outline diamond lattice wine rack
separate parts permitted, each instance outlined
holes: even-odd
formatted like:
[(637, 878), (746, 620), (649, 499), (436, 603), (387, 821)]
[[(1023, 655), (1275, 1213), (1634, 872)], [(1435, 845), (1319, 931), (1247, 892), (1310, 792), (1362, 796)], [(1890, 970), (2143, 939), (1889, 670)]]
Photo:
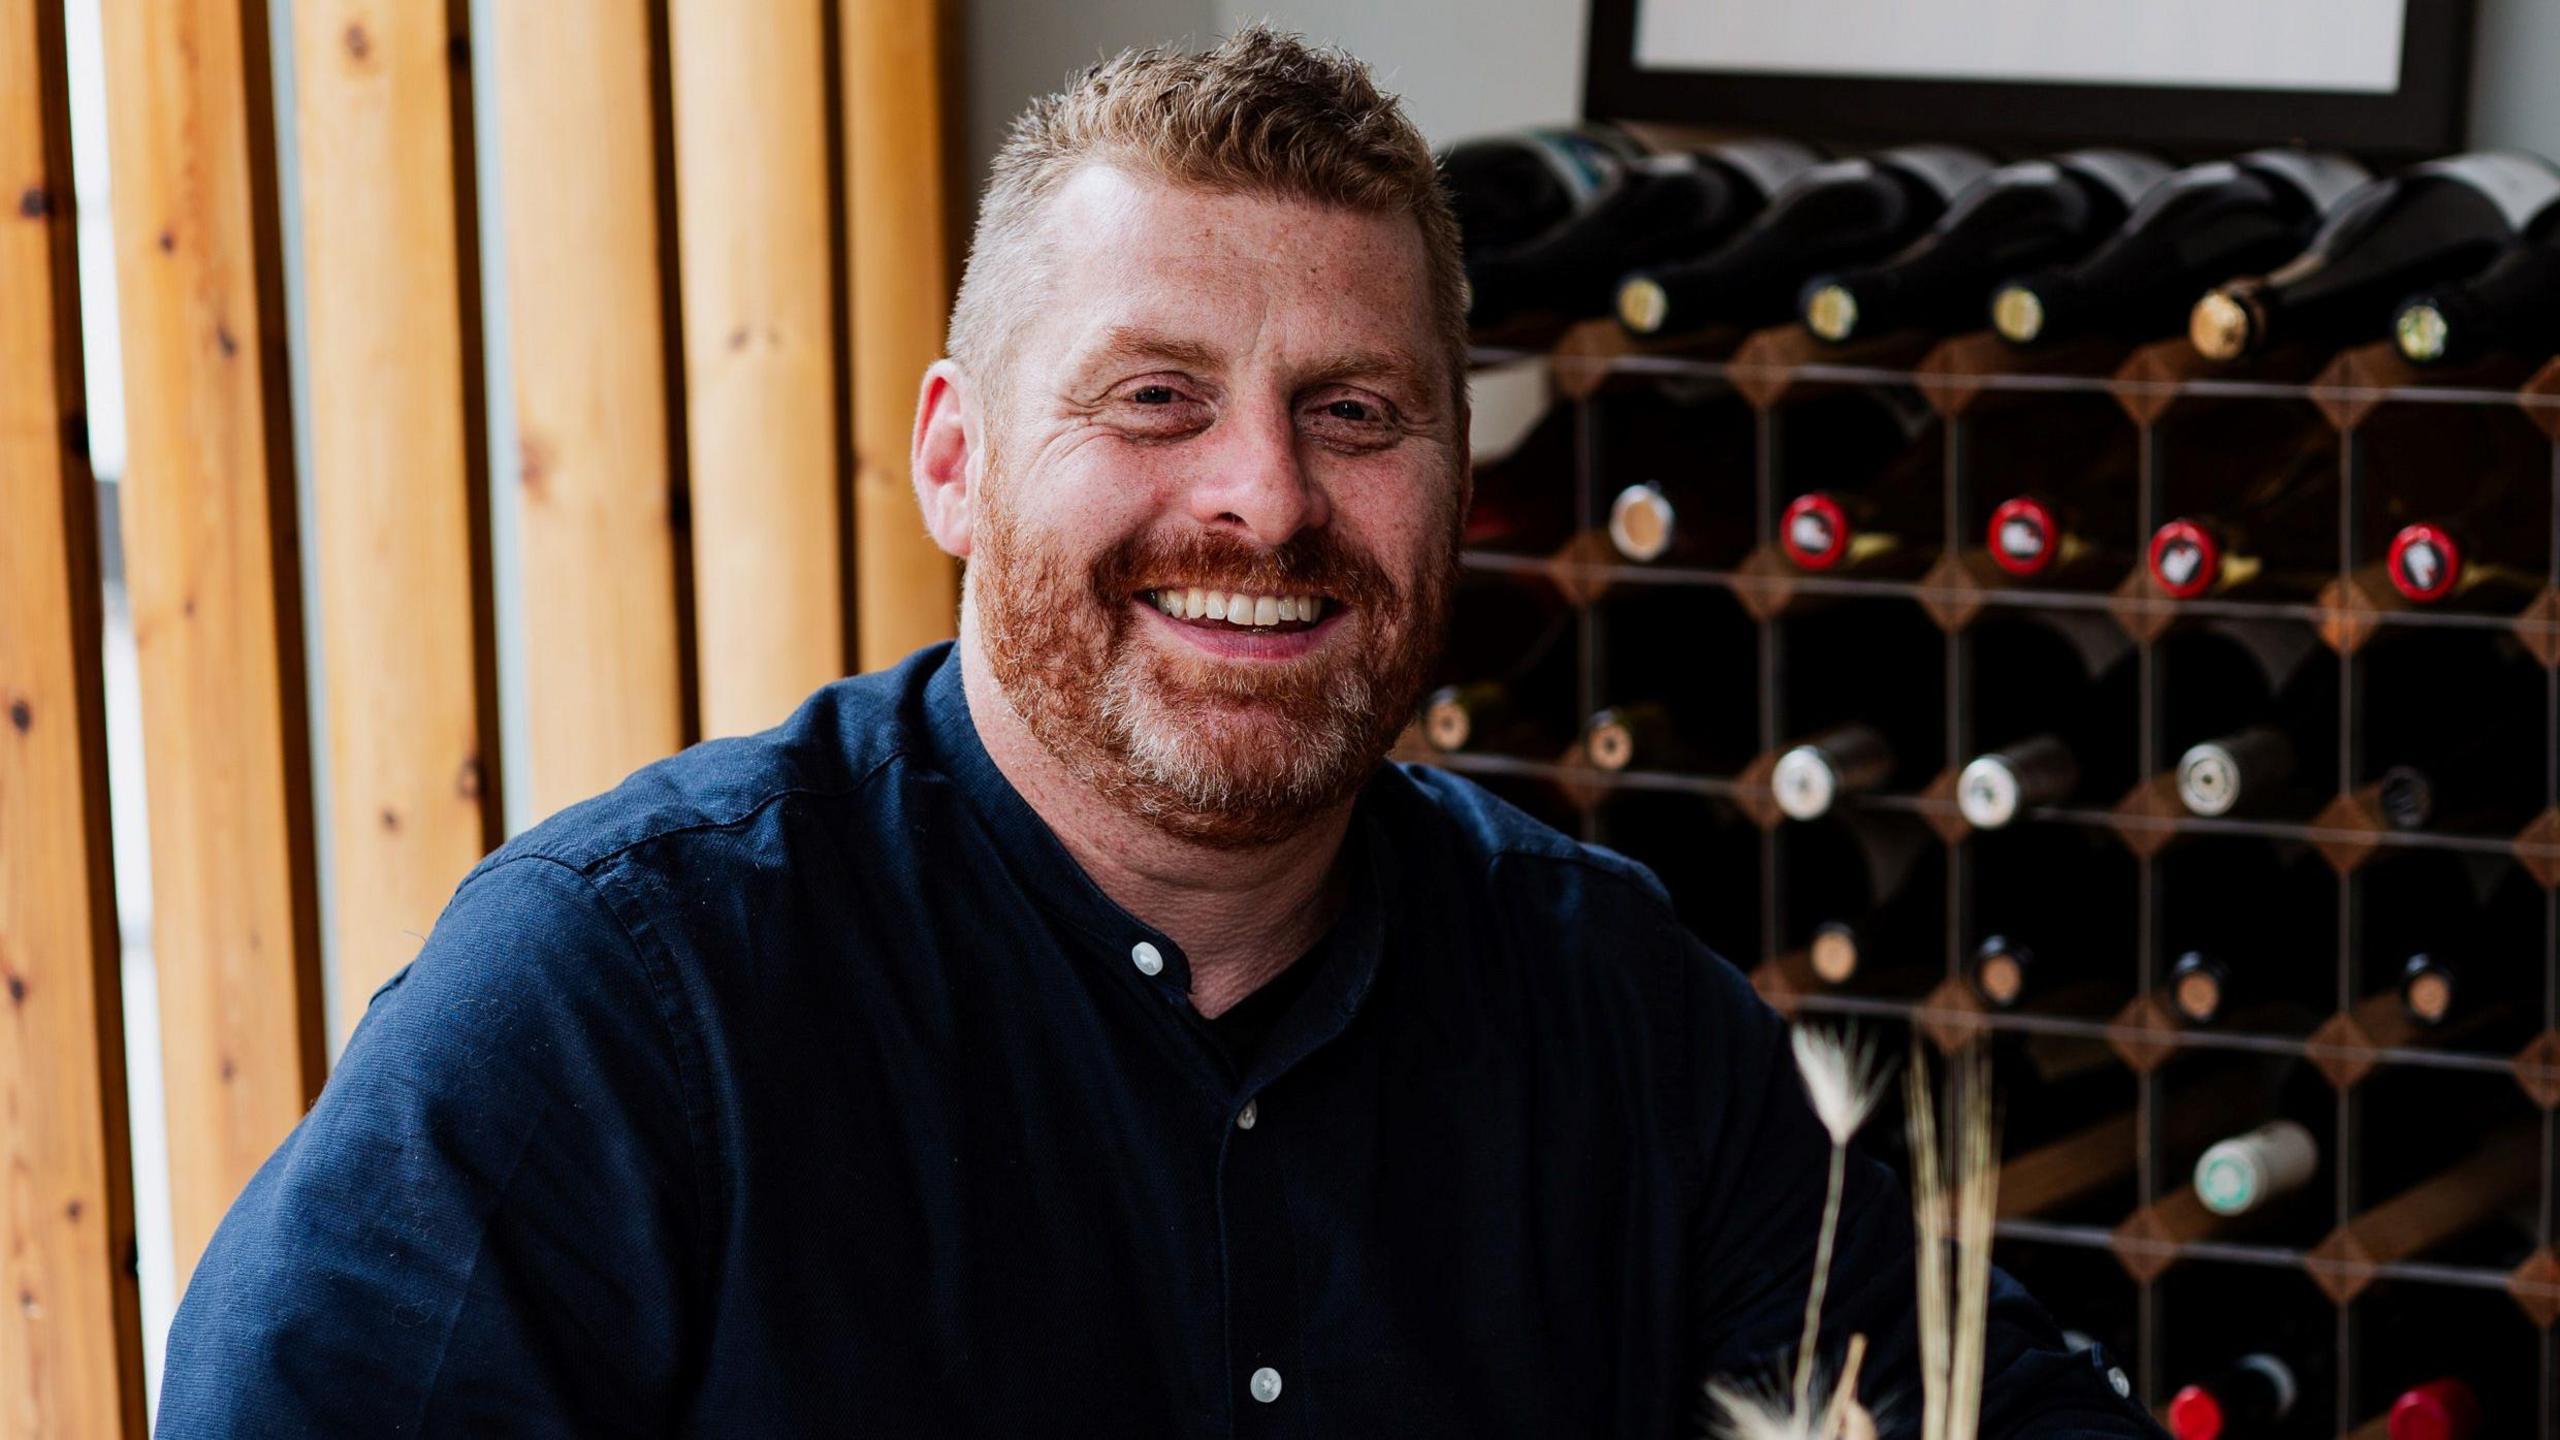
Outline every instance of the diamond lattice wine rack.
[[(1478, 351), (1480, 391), (1497, 375), (1546, 397), (1535, 423), (1479, 463), (1446, 683), (1399, 753), (1465, 772), (1542, 817), (1651, 865), (1693, 927), (1783, 1011), (1993, 1050), (2005, 1103), (2000, 1258), (2070, 1327), (2109, 1344), (2153, 1407), (2248, 1350), (2280, 1350), (2302, 1371), (2304, 1433), (2381, 1436), (2393, 1397), (2441, 1374), (2465, 1376), (2492, 1417), (2482, 1433), (2560, 1439), (2560, 1260), (2553, 1251), (2560, 1190), (2560, 551), (2560, 365), (2505, 359), (2421, 375), (2382, 346), (2213, 366), (2181, 340), (2018, 351), (1986, 334), (1820, 346), (1796, 327), (1636, 343), (1600, 321), (1533, 348)], [(1892, 1159), (1887, 1115), (1867, 1134)]]

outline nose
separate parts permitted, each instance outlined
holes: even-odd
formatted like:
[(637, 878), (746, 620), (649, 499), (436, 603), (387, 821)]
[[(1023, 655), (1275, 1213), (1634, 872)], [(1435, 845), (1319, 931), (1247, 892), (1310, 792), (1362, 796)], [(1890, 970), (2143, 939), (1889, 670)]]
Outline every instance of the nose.
[(1219, 441), (1203, 455), (1204, 469), (1192, 485), (1189, 500), (1194, 519), (1213, 528), (1234, 527), (1261, 545), (1276, 548), (1299, 533), (1323, 526), (1329, 517), (1329, 500), (1305, 463), (1290, 404), (1280, 402), (1241, 414), (1232, 413), (1217, 428)]

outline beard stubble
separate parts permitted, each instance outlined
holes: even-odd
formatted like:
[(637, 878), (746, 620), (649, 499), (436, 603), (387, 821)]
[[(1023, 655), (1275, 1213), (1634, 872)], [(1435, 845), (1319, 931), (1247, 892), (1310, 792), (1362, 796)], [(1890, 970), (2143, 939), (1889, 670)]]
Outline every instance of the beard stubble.
[[(1216, 530), (1126, 537), (1086, 563), (1021, 522), (998, 487), (986, 494), (967, 580), (990, 670), (1035, 740), (1075, 778), (1115, 807), (1177, 839), (1225, 850), (1275, 843), (1358, 792), (1408, 719), (1438, 658), (1456, 575), (1457, 524), (1454, 498), (1432, 530), (1444, 539), (1407, 584), (1329, 530), (1308, 530), (1271, 549)], [(1340, 633), (1315, 655), (1291, 662), (1237, 661), (1167, 650), (1143, 639), (1140, 591), (1179, 583), (1257, 594), (1321, 594), (1346, 611)]]

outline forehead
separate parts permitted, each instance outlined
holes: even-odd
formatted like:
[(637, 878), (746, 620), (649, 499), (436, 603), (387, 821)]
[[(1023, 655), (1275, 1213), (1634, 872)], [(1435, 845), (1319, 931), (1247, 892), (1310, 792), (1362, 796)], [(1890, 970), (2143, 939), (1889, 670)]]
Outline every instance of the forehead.
[(1428, 273), (1419, 226), (1409, 216), (1369, 214), (1292, 198), (1207, 191), (1094, 163), (1075, 173), (1053, 195), (1045, 221), (1049, 276), (1043, 321), (1049, 343), (1026, 347), (1026, 358), (1045, 369), (1072, 363), (1108, 335), (1142, 329), (1180, 336), (1236, 357), (1243, 351), (1297, 352), (1348, 348), (1430, 354)]

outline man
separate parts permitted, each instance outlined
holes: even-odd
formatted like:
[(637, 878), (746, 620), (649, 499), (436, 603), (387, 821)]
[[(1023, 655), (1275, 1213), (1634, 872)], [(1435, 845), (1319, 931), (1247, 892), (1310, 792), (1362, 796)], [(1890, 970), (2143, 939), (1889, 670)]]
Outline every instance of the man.
[[(415, 963), (377, 995), (319, 1104), (244, 1193), (196, 1272), (171, 1341), (161, 1435), (1666, 1436), (1687, 1432), (1706, 1376), (1766, 1374), (1797, 1338), (1827, 1157), (1774, 1018), (1682, 929), (1646, 871), (1549, 831), (1451, 776), (1379, 763), (1434, 659), (1468, 484), (1459, 256), (1426, 145), (1356, 62), (1254, 29), (1204, 54), (1126, 54), (1031, 109), (998, 159), (944, 360), (924, 378), (912, 458), (927, 527), (968, 569), (960, 641), (824, 689), (772, 733), (700, 746), (511, 841), (467, 877)], [(1864, 1391), (1894, 1424), (1914, 1419), (1908, 1222), (1888, 1175), (1863, 1161), (1853, 1176), (1828, 1333), (1874, 1338)], [(2011, 1286), (1994, 1309), (1988, 1434), (2151, 1435), (2096, 1354), (2074, 1354)]]

